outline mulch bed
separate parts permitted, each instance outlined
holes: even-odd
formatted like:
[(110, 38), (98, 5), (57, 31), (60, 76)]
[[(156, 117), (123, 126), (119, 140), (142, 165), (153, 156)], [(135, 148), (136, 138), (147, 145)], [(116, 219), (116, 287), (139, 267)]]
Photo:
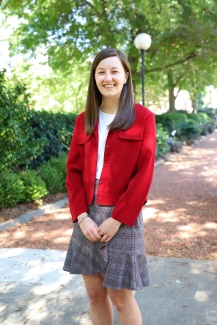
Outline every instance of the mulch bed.
[[(217, 134), (215, 133), (194, 148), (188, 147), (184, 147), (181, 153), (176, 155), (172, 155), (163, 165), (156, 167), (153, 183), (150, 191), (148, 204), (143, 208), (146, 251), (148, 255), (209, 260), (217, 261), (217, 167)], [(2, 232), (0, 238), (0, 247), (16, 247), (50, 249), (66, 250), (73, 228), (68, 206), (57, 211), (38, 217), (34, 218), (29, 222)], [(17, 211), (19, 211), (19, 207), (16, 207), (12, 210), (8, 209), (0, 211), (0, 217), (15, 216)], [(65, 194), (60, 194), (55, 200), (65, 197)], [(28, 204), (28, 209), (31, 210), (32, 206)]]

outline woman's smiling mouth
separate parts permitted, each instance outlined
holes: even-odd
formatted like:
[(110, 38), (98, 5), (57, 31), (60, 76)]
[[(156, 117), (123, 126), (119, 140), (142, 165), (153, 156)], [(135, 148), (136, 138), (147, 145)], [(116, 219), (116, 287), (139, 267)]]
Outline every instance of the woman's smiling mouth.
[(111, 85), (104, 85), (102, 86), (107, 89), (111, 89), (116, 85), (113, 84)]

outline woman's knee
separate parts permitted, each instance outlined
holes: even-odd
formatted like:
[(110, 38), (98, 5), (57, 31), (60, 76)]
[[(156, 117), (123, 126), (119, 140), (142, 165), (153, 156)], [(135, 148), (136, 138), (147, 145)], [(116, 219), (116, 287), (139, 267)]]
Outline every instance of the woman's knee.
[(125, 302), (120, 299), (121, 298), (115, 297), (110, 297), (111, 300), (115, 308), (118, 313), (122, 313), (125, 309), (126, 311), (126, 306)]
[(95, 305), (102, 304), (108, 299), (108, 293), (103, 290), (95, 290), (87, 292), (89, 303), (90, 301), (91, 305)]
[(106, 288), (102, 286), (102, 282), (100, 278), (101, 277), (93, 276), (83, 276), (83, 277), (85, 284), (86, 290), (88, 297), (88, 299), (91, 304), (91, 305), (95, 305), (99, 304), (104, 303), (105, 300), (108, 299), (108, 293)]
[(134, 291), (122, 289), (120, 290), (110, 290), (109, 288), (108, 293), (110, 298), (116, 310), (121, 313), (124, 309), (126, 312), (127, 305), (130, 304), (132, 298), (133, 299), (134, 299), (133, 292)]

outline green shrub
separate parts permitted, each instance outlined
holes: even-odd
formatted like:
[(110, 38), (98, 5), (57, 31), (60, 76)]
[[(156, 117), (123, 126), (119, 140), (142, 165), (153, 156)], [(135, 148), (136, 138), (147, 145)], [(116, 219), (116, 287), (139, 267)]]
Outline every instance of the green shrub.
[(41, 154), (33, 161), (32, 160), (31, 168), (36, 169), (40, 165), (46, 161), (50, 160), (52, 157), (56, 157), (63, 151), (67, 152), (69, 148), (72, 134), (74, 129), (74, 123), (77, 116), (76, 114), (68, 113), (69, 114), (46, 112), (48, 111), (33, 111), (31, 117), (30, 121), (33, 132), (32, 136), (34, 140), (40, 139), (44, 139), (44, 146)]
[(66, 152), (62, 152), (58, 155), (57, 159), (56, 157), (52, 157), (49, 161), (49, 163), (51, 166), (51, 167), (56, 169), (62, 172), (63, 173), (63, 177), (66, 178), (66, 164), (67, 154)]
[(56, 158), (51, 158), (49, 161), (42, 164), (37, 172), (32, 170), (22, 171), (18, 173), (14, 173), (8, 170), (0, 171), (0, 209), (5, 208), (16, 205), (17, 203), (21, 203), (30, 202), (43, 197), (49, 193), (66, 192), (65, 182), (66, 176), (66, 161), (67, 153), (63, 152)]
[(15, 170), (20, 169), (36, 169), (39, 165), (53, 157), (57, 157), (60, 152), (64, 151), (68, 151), (74, 127), (74, 122), (77, 115), (70, 113), (66, 114), (62, 113), (55, 113), (44, 111), (35, 111), (30, 108), (30, 104), (29, 95), (27, 95), (25, 86), (19, 84), (12, 89), (6, 87), (5, 71), (0, 72), (0, 160), (0, 170), (7, 169)]
[(199, 123), (201, 123), (201, 125), (204, 125), (211, 122), (211, 118), (208, 115), (208, 114), (200, 112), (201, 113), (193, 114), (193, 113), (188, 115), (188, 119), (191, 120), (193, 120)]
[[(213, 130), (214, 130), (214, 121), (213, 123), (207, 113), (188, 114), (182, 111), (175, 112), (168, 112), (161, 115), (157, 115), (156, 118), (157, 124), (161, 124), (163, 128), (169, 132), (169, 134), (174, 130), (176, 130), (176, 140), (194, 140), (198, 138), (202, 134), (207, 134)], [(189, 143), (191, 142), (186, 141)]]
[(157, 140), (156, 157), (158, 158), (169, 151), (168, 140), (169, 135), (168, 132), (163, 129), (162, 125), (158, 124), (157, 125)]
[(206, 107), (208, 108), (200, 109), (199, 108), (198, 113), (203, 113), (207, 115), (212, 119), (217, 115), (217, 108), (210, 108)]
[(31, 111), (29, 106), (29, 99), (24, 86), (18, 85), (13, 89), (9, 89), (5, 87), (6, 82), (4, 74), (6, 72), (0, 72), (0, 158), (0, 172), (4, 169), (15, 169), (20, 165), (28, 166), (31, 160), (34, 160), (42, 151), (43, 139), (37, 139), (33, 138), (32, 128), (30, 124)]
[(181, 131), (181, 135), (186, 139), (190, 140), (197, 139), (198, 137), (201, 133), (203, 129), (203, 127), (198, 123), (192, 120), (193, 121), (188, 121), (185, 126)]
[(46, 186), (50, 193), (64, 192), (64, 187), (63, 174), (59, 171), (56, 169), (51, 167), (51, 166), (48, 161), (47, 163), (45, 163), (40, 167), (39, 171), (42, 178), (46, 184)]
[(206, 113), (202, 112), (200, 112), (196, 114), (189, 114), (189, 121), (196, 121), (200, 127), (201, 131), (200, 134), (203, 135), (207, 135), (210, 133), (214, 132), (215, 126), (214, 122), (210, 116)]
[(22, 201), (25, 199), (24, 194), (24, 186), (23, 182), (20, 178), (20, 174), (13, 173), (7, 170), (3, 170), (5, 171), (0, 172), (0, 209), (16, 205), (17, 203)]
[(30, 202), (41, 198), (48, 194), (48, 190), (46, 189), (46, 185), (45, 183), (38, 174), (34, 171), (26, 171), (20, 173), (20, 178), (23, 183), (24, 187), (23, 194), (24, 192), (24, 197), (23, 202)]
[(185, 126), (187, 122), (187, 114), (180, 112), (168, 112), (161, 115), (156, 115), (156, 121), (157, 123), (162, 125), (163, 129), (167, 130), (169, 133), (169, 134), (174, 130), (176, 130), (177, 133), (176, 133), (178, 137), (178, 135)]
[(65, 192), (66, 192), (65, 182), (66, 176), (66, 153), (62, 153), (59, 157), (55, 158), (52, 158), (48, 161), (42, 164), (39, 168), (39, 173), (41, 177), (44, 181), (46, 185), (46, 186), (50, 193)]

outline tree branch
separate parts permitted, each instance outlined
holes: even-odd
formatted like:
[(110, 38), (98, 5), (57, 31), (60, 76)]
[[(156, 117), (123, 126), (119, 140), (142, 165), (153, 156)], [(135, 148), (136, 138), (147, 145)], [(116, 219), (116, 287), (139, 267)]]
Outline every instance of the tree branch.
[(175, 83), (174, 81), (174, 87), (176, 87), (178, 83), (183, 77), (185, 74), (184, 72), (183, 74), (181, 74), (177, 79)]
[(186, 58), (180, 60), (173, 63), (168, 64), (164, 66), (151, 69), (147, 70), (146, 69), (146, 73), (148, 73), (162, 70), (167, 69), (174, 66), (185, 62), (196, 57), (198, 55), (194, 52), (190, 53)]
[(100, 16), (100, 14), (97, 10), (89, 1), (85, 0), (84, 0), (84, 4), (85, 4), (90, 7), (94, 10), (96, 14)]
[(175, 98), (177, 98), (180, 91), (181, 91), (181, 86), (178, 90), (176, 95)]

